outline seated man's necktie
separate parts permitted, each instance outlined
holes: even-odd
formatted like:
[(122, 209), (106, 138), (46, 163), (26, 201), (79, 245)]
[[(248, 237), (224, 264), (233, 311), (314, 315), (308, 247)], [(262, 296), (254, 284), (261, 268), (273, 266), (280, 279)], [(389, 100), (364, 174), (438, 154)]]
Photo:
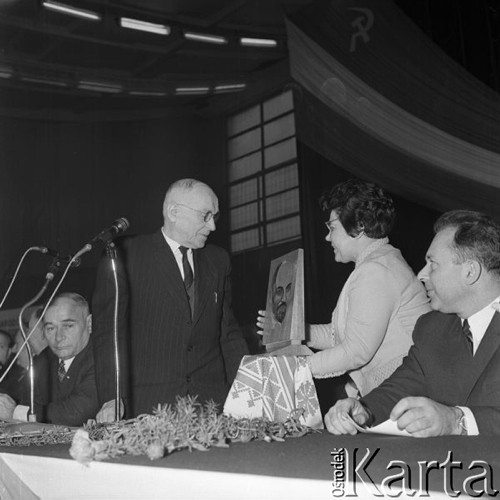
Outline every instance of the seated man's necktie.
[(66, 372), (64, 360), (61, 359), (59, 360), (58, 371), (57, 371), (59, 382), (62, 382), (66, 376)]
[(463, 332), (466, 337), (471, 354), (473, 354), (474, 353), (473, 348), (473, 338), (469, 323), (468, 323), (467, 319), (465, 319), (462, 324), (462, 330)]

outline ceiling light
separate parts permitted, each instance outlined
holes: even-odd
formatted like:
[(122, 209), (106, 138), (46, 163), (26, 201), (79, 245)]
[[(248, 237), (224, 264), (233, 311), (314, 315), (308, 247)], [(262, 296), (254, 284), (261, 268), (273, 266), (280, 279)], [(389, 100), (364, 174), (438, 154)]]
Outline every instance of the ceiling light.
[(59, 80), (53, 80), (51, 79), (38, 77), (22, 76), (21, 79), (23, 81), (33, 83), (37, 83), (50, 85), (62, 87), (67, 87), (68, 85), (67, 83)]
[(4, 65), (0, 65), (0, 78), (9, 78), (13, 76), (13, 69), (9, 66)]
[(137, 90), (135, 91), (129, 91), (129, 95), (140, 96), (141, 96), (162, 97), (167, 95), (166, 92), (154, 91), (141, 91)]
[(236, 84), (218, 85), (214, 87), (214, 93), (219, 93), (232, 92), (241, 91), (245, 89), (246, 88), (246, 84), (242, 83), (240, 84)]
[(240, 41), (241, 45), (245, 46), (262, 47), (276, 47), (277, 45), (277, 41), (273, 39), (268, 39), (254, 38), (242, 37), (244, 38), (240, 38)]
[(175, 93), (178, 95), (186, 95), (201, 94), (205, 94), (209, 92), (210, 88), (208, 87), (180, 87), (175, 89)]
[(221, 36), (212, 35), (189, 32), (184, 32), (184, 37), (189, 40), (217, 44), (227, 44), (228, 40)]
[(99, 21), (102, 19), (101, 15), (95, 12), (88, 10), (77, 8), (63, 4), (58, 2), (54, 2), (50, 0), (43, 0), (42, 5), (47, 9), (74, 16), (82, 18), (89, 20)]
[(170, 27), (165, 25), (152, 23), (129, 18), (120, 17), (120, 23), (121, 27), (131, 29), (153, 33), (163, 35), (170, 35)]
[(78, 83), (78, 88), (81, 89), (101, 92), (114, 93), (118, 93), (122, 91), (122, 87), (119, 85), (105, 83), (101, 82), (89, 81), (83, 81), (83, 80)]

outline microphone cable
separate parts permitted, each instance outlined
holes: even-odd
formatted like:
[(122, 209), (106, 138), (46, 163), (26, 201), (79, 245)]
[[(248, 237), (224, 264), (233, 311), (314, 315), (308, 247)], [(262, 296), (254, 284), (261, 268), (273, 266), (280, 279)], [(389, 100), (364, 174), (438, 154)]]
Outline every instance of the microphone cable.
[[(40, 323), (46, 311), (61, 285), (74, 262), (83, 254), (89, 251), (92, 248), (88, 243), (70, 259), (65, 268), (63, 274), (46, 303), (38, 320), (26, 337), (21, 346), (0, 378), (0, 383), (2, 382), (19, 356), (21, 351), (26, 345), (34, 332)], [(18, 320), (22, 333), (24, 326), (22, 323), (22, 316), (24, 312), (28, 307), (36, 302), (45, 292), (50, 282), (54, 279), (56, 270), (55, 272), (52, 265), (46, 275), (45, 283), (35, 297), (28, 301), (21, 309)], [(37, 249), (41, 247), (32, 247), (32, 249)]]
[(12, 278), (9, 286), (1, 302), (0, 303), (0, 309), (2, 308), (5, 301), (10, 292), (13, 285), (16, 279), (22, 264), (25, 258), (28, 254), (29, 252), (34, 251), (39, 251), (43, 253), (44, 253), (41, 248), (41, 247), (34, 246), (27, 249), (21, 258), (14, 274)]

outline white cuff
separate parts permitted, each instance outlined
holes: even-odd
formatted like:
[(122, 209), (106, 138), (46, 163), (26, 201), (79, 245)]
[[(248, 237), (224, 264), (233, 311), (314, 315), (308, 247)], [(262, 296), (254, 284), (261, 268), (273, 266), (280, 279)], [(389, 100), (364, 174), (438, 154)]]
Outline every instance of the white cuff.
[(28, 412), (30, 408), (27, 406), (21, 405), (17, 405), (14, 410), (12, 418), (16, 420), (27, 422), (28, 420)]
[(470, 436), (475, 436), (479, 435), (479, 432), (476, 420), (471, 410), (467, 407), (457, 406), (459, 408), (463, 411), (466, 422), (467, 431), (467, 435)]

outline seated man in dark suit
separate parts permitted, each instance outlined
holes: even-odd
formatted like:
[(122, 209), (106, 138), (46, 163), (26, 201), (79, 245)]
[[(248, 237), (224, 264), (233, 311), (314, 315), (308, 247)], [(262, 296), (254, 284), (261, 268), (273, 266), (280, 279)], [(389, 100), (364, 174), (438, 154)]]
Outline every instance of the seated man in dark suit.
[(9, 371), (5, 373), (12, 361), (13, 355), (13, 348), (15, 343), (10, 335), (7, 331), (0, 330), (0, 379), (2, 379), (0, 383), (0, 394), (7, 394), (18, 403), (21, 399), (23, 394), (23, 380), (26, 374), (26, 370), (15, 362)]
[[(47, 353), (45, 366), (41, 366), (35, 382), (35, 412), (39, 421), (73, 426), (79, 426), (95, 416), (98, 410), (98, 406), (92, 346), (90, 341), (91, 325), (91, 317), (87, 301), (76, 293), (64, 293), (57, 296), (48, 307), (43, 319), (44, 333), (50, 349)], [(5, 395), (0, 395), (0, 418), (11, 419), (15, 404), (11, 399), (11, 413), (6, 411)]]
[(435, 235), (426, 256), (426, 264), (418, 276), (424, 283), (434, 311), (421, 316), (416, 324), (413, 335), (414, 343), (403, 363), (384, 383), (360, 400), (349, 398), (337, 402), (325, 416), (326, 429), (335, 434), (354, 434), (358, 431), (349, 416), (359, 425), (377, 424), (389, 418), (397, 423), (398, 427), (417, 437), (448, 435), (500, 435), (500, 316), (493, 307), (500, 297), (500, 226), (485, 214), (465, 210), (456, 210), (442, 215), (434, 225)]

